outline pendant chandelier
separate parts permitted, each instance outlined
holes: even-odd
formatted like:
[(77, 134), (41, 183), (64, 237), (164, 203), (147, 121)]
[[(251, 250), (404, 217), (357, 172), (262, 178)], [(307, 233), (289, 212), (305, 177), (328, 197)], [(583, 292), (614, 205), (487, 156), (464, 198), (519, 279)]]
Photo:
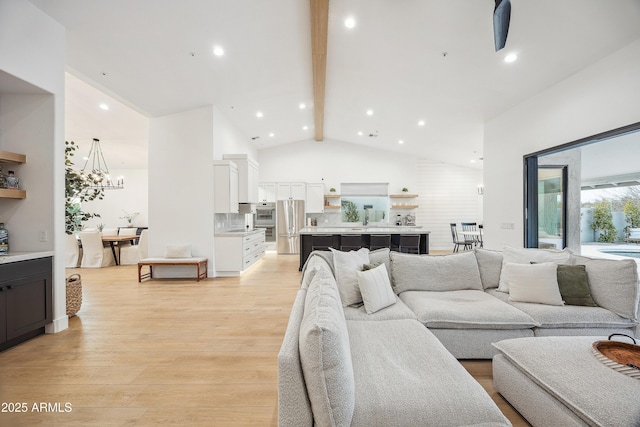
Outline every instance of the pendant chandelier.
[[(94, 138), (88, 156), (82, 169), (80, 172), (81, 177), (89, 182), (90, 188), (101, 190), (114, 189), (124, 189), (124, 181), (123, 177), (118, 177), (114, 183), (110, 175), (109, 170), (102, 152), (99, 139)], [(88, 170), (89, 163), (91, 163), (90, 167)]]

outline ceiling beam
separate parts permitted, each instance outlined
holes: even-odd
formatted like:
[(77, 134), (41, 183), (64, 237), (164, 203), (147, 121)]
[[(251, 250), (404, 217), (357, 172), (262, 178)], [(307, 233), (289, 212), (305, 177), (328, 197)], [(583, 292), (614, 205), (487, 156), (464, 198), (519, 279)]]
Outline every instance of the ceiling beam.
[(311, 37), (313, 80), (314, 102), (314, 115), (315, 141), (322, 141), (324, 137), (323, 131), (324, 121), (325, 88), (326, 76), (326, 64), (328, 21), (329, 0), (310, 0), (311, 12)]

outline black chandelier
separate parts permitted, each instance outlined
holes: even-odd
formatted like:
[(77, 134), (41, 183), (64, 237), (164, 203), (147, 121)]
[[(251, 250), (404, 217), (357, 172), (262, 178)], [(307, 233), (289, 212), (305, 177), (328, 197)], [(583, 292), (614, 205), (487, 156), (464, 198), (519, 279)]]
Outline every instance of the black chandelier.
[[(118, 177), (114, 183), (110, 175), (109, 170), (102, 152), (99, 139), (94, 138), (88, 156), (80, 173), (81, 178), (89, 182), (88, 183), (90, 188), (99, 190), (116, 189), (124, 189), (124, 181), (123, 177)], [(89, 170), (87, 168), (91, 161), (91, 166)]]

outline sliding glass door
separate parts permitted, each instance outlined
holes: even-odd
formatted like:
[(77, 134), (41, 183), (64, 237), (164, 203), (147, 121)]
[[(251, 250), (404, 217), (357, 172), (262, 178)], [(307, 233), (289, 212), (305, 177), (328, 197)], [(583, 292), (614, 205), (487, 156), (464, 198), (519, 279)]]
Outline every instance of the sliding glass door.
[(567, 226), (567, 183), (568, 169), (566, 165), (554, 166), (546, 165), (542, 166), (538, 165), (538, 160), (536, 156), (525, 158), (526, 187), (525, 192), (525, 247), (546, 248), (554, 248), (561, 249), (567, 246), (566, 230)]

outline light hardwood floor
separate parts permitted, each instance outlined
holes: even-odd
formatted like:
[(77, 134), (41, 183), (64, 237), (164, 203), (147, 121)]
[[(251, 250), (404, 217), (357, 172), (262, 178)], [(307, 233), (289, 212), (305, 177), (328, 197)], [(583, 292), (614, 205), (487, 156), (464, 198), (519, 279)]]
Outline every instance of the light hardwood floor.
[[(211, 278), (199, 283), (188, 280), (156, 280), (137, 283), (136, 266), (67, 270), (67, 274), (80, 273), (83, 281), (83, 305), (77, 316), (70, 319), (70, 329), (57, 334), (41, 336), (0, 354), (0, 401), (10, 410), (8, 403), (26, 403), (27, 411), (22, 413), (0, 412), (0, 426), (71, 425), (94, 426), (145, 426), (149, 425), (212, 426), (277, 426), (277, 356), (299, 281), (298, 257), (269, 254), (240, 278)], [(515, 426), (529, 425), (493, 390), (490, 361), (464, 361), (464, 365), (487, 390)], [(40, 403), (48, 404), (54, 412), (34, 411), (34, 402), (40, 409)], [(71, 411), (64, 412), (68, 402)]]

